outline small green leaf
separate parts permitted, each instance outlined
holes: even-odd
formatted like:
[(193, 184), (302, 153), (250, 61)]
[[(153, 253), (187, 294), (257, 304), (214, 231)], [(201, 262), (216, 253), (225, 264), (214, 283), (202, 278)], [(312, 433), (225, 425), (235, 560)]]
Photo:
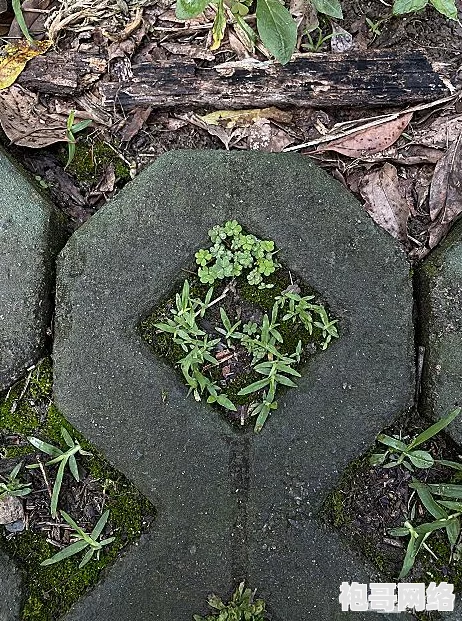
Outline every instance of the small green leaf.
[(429, 439), (434, 436), (447, 426), (459, 415), (461, 411), (460, 406), (451, 412), (445, 417), (442, 418), (434, 424), (420, 434), (409, 444), (407, 448), (408, 450), (412, 449), (421, 444), (425, 442)]
[(208, 4), (209, 4), (209, 0), (177, 0), (176, 7), (176, 16), (180, 19), (188, 20), (195, 17), (203, 12)]
[(241, 396), (256, 392), (269, 384), (269, 381), (267, 377), (263, 379), (255, 382), (245, 387), (238, 392), (238, 395)]
[(419, 11), (423, 9), (428, 4), (428, 0), (395, 0), (392, 11), (393, 15), (400, 15), (413, 12)]
[(217, 50), (220, 46), (224, 36), (226, 27), (226, 15), (223, 0), (218, 0), (216, 13), (212, 29), (213, 43), (210, 47), (211, 51)]
[(57, 513), (57, 508), (59, 495), (61, 488), (64, 472), (67, 460), (61, 460), (58, 470), (53, 488), (52, 496), (51, 501), (51, 507), (50, 507), (52, 518), (56, 517)]
[(372, 454), (369, 460), (370, 465), (377, 466), (383, 464), (386, 458), (387, 454), (388, 453), (381, 453), (379, 454)]
[(79, 569), (80, 569), (86, 565), (91, 559), (94, 553), (95, 553), (95, 549), (90, 548), (85, 554), (79, 564)]
[(324, 14), (337, 19), (343, 19), (342, 7), (339, 0), (312, 0), (312, 3), (317, 11)]
[(109, 515), (109, 510), (106, 510), (101, 516), (98, 521), (93, 530), (91, 534), (91, 538), (96, 541), (99, 537), (101, 534), (107, 522)]
[(421, 482), (414, 478), (413, 481), (409, 486), (411, 488), (416, 490), (421, 501), (424, 506), (434, 518), (443, 519), (448, 517), (447, 513), (432, 496), (430, 488), (425, 484)]
[(406, 446), (404, 442), (392, 437), (385, 434), (381, 434), (376, 438), (379, 442), (396, 450), (403, 452), (406, 450)]
[(257, 0), (257, 5), (256, 12), (258, 33), (263, 43), (270, 53), (282, 64), (288, 63), (295, 49), (297, 38), (297, 26), (290, 13), (279, 0)]
[(41, 566), (45, 566), (53, 564), (65, 559), (73, 555), (78, 553), (87, 547), (88, 544), (84, 541), (77, 541), (59, 552), (52, 557), (40, 563)]
[(452, 484), (429, 484), (428, 488), (429, 487), (433, 493), (439, 496), (443, 496), (451, 498), (462, 499), (462, 485)]
[(436, 464), (452, 468), (459, 471), (462, 471), (462, 463), (448, 460), (435, 460)]
[(233, 404), (231, 400), (224, 395), (218, 395), (216, 399), (217, 403), (223, 407), (231, 411), (237, 411), (237, 407)]
[(281, 384), (287, 386), (295, 388), (297, 387), (297, 384), (287, 377), (276, 373), (275, 377), (276, 381)]
[(53, 457), (56, 457), (64, 453), (58, 448), (39, 439), (34, 437), (27, 437), (28, 441), (36, 448), (41, 451)]
[(426, 451), (416, 450), (418, 451), (410, 451), (407, 455), (409, 459), (415, 467), (423, 469), (432, 467), (434, 463), (433, 457)]
[(65, 442), (69, 448), (74, 448), (75, 444), (75, 442), (74, 441), (65, 427), (61, 427), (61, 434)]
[(446, 17), (451, 20), (458, 21), (458, 12), (454, 0), (430, 0), (430, 2), (434, 7), (435, 9)]

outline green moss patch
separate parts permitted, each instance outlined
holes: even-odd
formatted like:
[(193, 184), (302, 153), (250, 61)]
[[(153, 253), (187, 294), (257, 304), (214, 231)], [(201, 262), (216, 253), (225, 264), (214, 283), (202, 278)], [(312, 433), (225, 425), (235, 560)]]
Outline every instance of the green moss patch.
[[(154, 507), (129, 480), (109, 464), (98, 450), (83, 438), (61, 415), (52, 402), (52, 367), (49, 359), (44, 359), (31, 373), (28, 378), (16, 384), (0, 401), (0, 426), (2, 457), (0, 464), (2, 472), (9, 472), (20, 459), (26, 464), (35, 463), (38, 457), (45, 463), (50, 457), (40, 453), (28, 442), (27, 436), (32, 435), (64, 449), (60, 428), (65, 427), (73, 438), (77, 439), (84, 449), (92, 453), (92, 457), (78, 457), (80, 484), (69, 475), (65, 475), (60, 495), (59, 507), (66, 510), (86, 532), (90, 532), (103, 511), (110, 510), (105, 536), (115, 536), (114, 542), (102, 549), (99, 560), (95, 557), (81, 569), (77, 569), (82, 555), (73, 556), (56, 564), (42, 567), (40, 563), (55, 554), (62, 547), (69, 545), (69, 531), (61, 517), (53, 520), (49, 514), (49, 496), (39, 470), (22, 469), (19, 477), (33, 486), (33, 493), (23, 499), (28, 522), (28, 529), (13, 535), (2, 529), (0, 536), (0, 547), (15, 560), (24, 573), (25, 599), (21, 615), (22, 621), (56, 621), (76, 602), (87, 589), (97, 583), (104, 568), (114, 561), (125, 546), (135, 541), (147, 530), (155, 515)], [(56, 467), (44, 465), (52, 485), (56, 472)], [(56, 545), (49, 543), (47, 539), (54, 541)]]

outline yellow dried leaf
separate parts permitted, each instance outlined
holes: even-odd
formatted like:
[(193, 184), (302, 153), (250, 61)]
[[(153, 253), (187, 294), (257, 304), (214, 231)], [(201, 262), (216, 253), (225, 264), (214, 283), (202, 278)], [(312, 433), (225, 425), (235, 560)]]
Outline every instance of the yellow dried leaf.
[(0, 90), (5, 89), (11, 86), (24, 69), (27, 62), (33, 58), (46, 52), (53, 43), (49, 40), (29, 42), (24, 39), (12, 44), (8, 44), (0, 51)]
[(266, 119), (282, 123), (290, 123), (292, 119), (292, 114), (273, 107), (258, 109), (234, 110), (221, 110), (198, 117), (208, 125), (221, 125), (227, 128), (231, 128), (236, 126), (243, 127), (248, 126), (260, 119)]

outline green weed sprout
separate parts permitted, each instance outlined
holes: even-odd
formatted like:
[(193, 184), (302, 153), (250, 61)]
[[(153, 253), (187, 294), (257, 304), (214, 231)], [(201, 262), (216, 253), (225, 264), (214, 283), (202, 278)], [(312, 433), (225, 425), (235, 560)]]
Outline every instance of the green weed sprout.
[(17, 464), (7, 477), (0, 476), (3, 481), (0, 481), (0, 500), (1, 500), (8, 496), (13, 497), (22, 497), (31, 493), (31, 489), (30, 484), (25, 483), (21, 483), (17, 477), (22, 466), (22, 462)]
[(265, 610), (265, 602), (261, 599), (254, 599), (255, 592), (248, 588), (244, 588), (244, 582), (241, 582), (239, 586), (233, 594), (230, 602), (226, 604), (216, 595), (211, 595), (208, 599), (209, 606), (215, 610), (212, 614), (205, 616), (193, 615), (194, 621), (265, 621), (266, 617)]
[(87, 128), (92, 122), (92, 120), (88, 119), (80, 121), (81, 122), (74, 123), (75, 114), (75, 110), (71, 110), (68, 117), (66, 127), (66, 136), (68, 143), (68, 159), (66, 164), (65, 169), (71, 164), (75, 156), (76, 145), (76, 141), (75, 134)]
[(377, 441), (389, 448), (385, 453), (373, 454), (370, 459), (370, 464), (376, 466), (380, 465), (385, 468), (390, 468), (402, 465), (412, 472), (414, 468), (424, 469), (432, 467), (435, 462), (444, 465), (458, 469), (462, 469), (462, 466), (456, 462), (452, 462), (444, 460), (434, 460), (429, 451), (415, 450), (416, 447), (427, 441), (449, 425), (461, 412), (461, 408), (458, 407), (425, 430), (411, 441), (410, 443), (406, 444), (396, 436), (392, 437), (385, 434), (381, 434), (377, 437)]
[(67, 523), (73, 528), (74, 532), (75, 541), (50, 558), (47, 559), (40, 563), (41, 566), (46, 566), (54, 564), (81, 552), (87, 548), (89, 548), (79, 564), (79, 569), (85, 566), (95, 554), (98, 560), (101, 551), (104, 546), (108, 545), (114, 541), (116, 537), (111, 537), (98, 542), (98, 540), (107, 522), (109, 515), (109, 510), (105, 511), (96, 524), (90, 535), (84, 532), (67, 513), (62, 510), (60, 512)]
[[(76, 457), (77, 454), (91, 456), (92, 454), (82, 449), (80, 443), (74, 440), (70, 435), (66, 429), (62, 426), (61, 433), (64, 440), (69, 449), (64, 451), (59, 448), (34, 437), (28, 437), (28, 440), (34, 447), (52, 457), (45, 465), (52, 465), (59, 464), (58, 470), (53, 488), (51, 502), (51, 516), (56, 518), (58, 501), (66, 465), (68, 465), (72, 475), (77, 482), (80, 481)], [(41, 465), (39, 463), (26, 466), (28, 468), (37, 468)]]

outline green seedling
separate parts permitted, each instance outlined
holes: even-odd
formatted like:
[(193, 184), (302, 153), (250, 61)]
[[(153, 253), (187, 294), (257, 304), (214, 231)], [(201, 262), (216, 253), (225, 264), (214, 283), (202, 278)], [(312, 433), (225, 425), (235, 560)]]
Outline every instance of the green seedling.
[(83, 120), (74, 124), (75, 110), (71, 110), (67, 120), (66, 127), (66, 136), (68, 143), (68, 159), (65, 168), (66, 170), (72, 162), (75, 156), (76, 145), (76, 141), (75, 134), (87, 128), (92, 122), (90, 119)]
[[(322, 29), (318, 26), (311, 30), (305, 30), (304, 34), (306, 37), (308, 42), (302, 44), (302, 47), (310, 52), (315, 53), (319, 51), (327, 41), (328, 41), (333, 37), (333, 33), (327, 34), (329, 35), (324, 35)], [(315, 32), (318, 33), (316, 38), (311, 34)]]
[(17, 477), (22, 466), (22, 462), (14, 467), (7, 477), (0, 476), (0, 500), (1, 500), (8, 496), (13, 497), (22, 497), (30, 494), (32, 490), (29, 483), (21, 483)]
[(116, 537), (110, 537), (101, 541), (98, 541), (109, 517), (109, 510), (105, 511), (90, 534), (85, 533), (67, 513), (62, 510), (60, 512), (65, 521), (74, 529), (73, 536), (75, 540), (68, 546), (53, 556), (40, 563), (41, 566), (46, 566), (54, 564), (79, 553), (89, 548), (79, 564), (79, 570), (83, 567), (90, 561), (95, 553), (98, 560), (102, 549), (114, 541)]
[(411, 442), (407, 444), (398, 437), (381, 434), (377, 437), (377, 441), (388, 447), (387, 451), (384, 453), (373, 454), (370, 459), (371, 465), (380, 466), (387, 468), (395, 467), (401, 464), (411, 472), (416, 468), (423, 469), (430, 468), (436, 463), (457, 469), (462, 469), (460, 463), (443, 460), (434, 460), (431, 454), (427, 451), (419, 450), (414, 449), (430, 439), (450, 424), (461, 412), (461, 408), (458, 407), (425, 430), (415, 438)]
[[(78, 483), (80, 481), (78, 468), (76, 458), (76, 454), (91, 456), (92, 454), (84, 450), (79, 443), (72, 438), (66, 429), (62, 426), (61, 433), (63, 438), (68, 448), (65, 452), (59, 448), (34, 437), (28, 437), (28, 441), (36, 448), (42, 452), (52, 457), (50, 461), (46, 462), (47, 466), (59, 464), (58, 470), (53, 488), (51, 500), (51, 516), (56, 518), (58, 501), (64, 474), (67, 464), (71, 474)], [(40, 468), (39, 463), (26, 466), (28, 468)]]
[(241, 582), (239, 586), (233, 594), (231, 600), (226, 605), (221, 599), (215, 595), (211, 595), (208, 599), (208, 605), (215, 611), (211, 614), (206, 616), (194, 615), (193, 617), (194, 621), (265, 621), (266, 617), (265, 606), (265, 602), (260, 599), (255, 599), (255, 591), (244, 587), (244, 582)]
[[(459, 541), (461, 530), (460, 516), (462, 515), (462, 486), (453, 484), (434, 484), (428, 485), (414, 478), (409, 487), (416, 491), (421, 503), (432, 517), (436, 518), (434, 522), (425, 523), (413, 528), (409, 520), (405, 522), (403, 527), (388, 530), (390, 535), (398, 537), (410, 536), (405, 557), (399, 579), (405, 578), (410, 572), (421, 549), (425, 549), (436, 558), (435, 555), (425, 542), (433, 532), (444, 529), (452, 551), (454, 550)], [(458, 500), (448, 500), (448, 498), (457, 498)], [(433, 496), (442, 496), (438, 500)]]

